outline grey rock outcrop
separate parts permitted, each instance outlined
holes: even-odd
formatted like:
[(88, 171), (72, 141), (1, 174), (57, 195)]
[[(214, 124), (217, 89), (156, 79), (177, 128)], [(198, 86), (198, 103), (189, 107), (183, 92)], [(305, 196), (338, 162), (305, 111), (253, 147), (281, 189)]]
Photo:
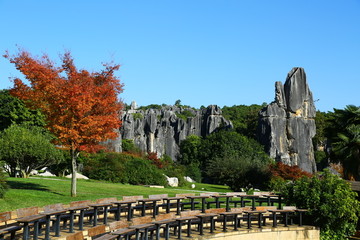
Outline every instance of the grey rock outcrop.
[[(221, 109), (215, 105), (211, 105), (206, 108), (199, 110), (195, 110), (191, 108), (186, 108), (175, 106), (165, 106), (160, 109), (146, 109), (148, 110), (135, 109), (136, 104), (132, 102), (132, 108), (129, 110), (124, 112), (122, 116), (122, 126), (120, 130), (120, 138), (124, 139), (130, 139), (134, 141), (135, 145), (139, 147), (142, 151), (149, 152), (156, 152), (160, 157), (165, 154), (176, 160), (179, 153), (179, 146), (180, 142), (190, 135), (205, 136), (211, 133), (221, 127), (232, 127), (231, 122), (225, 119), (222, 115)], [(114, 142), (121, 142), (121, 139), (118, 139)]]
[(280, 82), (275, 82), (275, 101), (268, 105), (260, 112), (259, 129), (259, 139), (261, 143), (265, 145), (267, 151), (271, 157), (288, 165), (297, 165), (302, 169), (311, 173), (316, 171), (316, 167), (312, 139), (315, 135), (316, 131), (315, 120), (316, 111), (312, 94), (307, 83), (306, 76), (304, 69), (296, 67), (291, 70), (288, 74), (284, 85)]

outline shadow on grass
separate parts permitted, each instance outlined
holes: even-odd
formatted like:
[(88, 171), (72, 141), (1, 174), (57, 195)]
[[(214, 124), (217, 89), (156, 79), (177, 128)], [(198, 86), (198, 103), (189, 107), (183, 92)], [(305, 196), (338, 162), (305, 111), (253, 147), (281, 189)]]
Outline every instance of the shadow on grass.
[(27, 183), (14, 181), (8, 180), (7, 182), (8, 186), (12, 189), (24, 189), (28, 190), (43, 191), (51, 192), (51, 193), (63, 196), (63, 194), (56, 192), (50, 190), (42, 185), (33, 183)]

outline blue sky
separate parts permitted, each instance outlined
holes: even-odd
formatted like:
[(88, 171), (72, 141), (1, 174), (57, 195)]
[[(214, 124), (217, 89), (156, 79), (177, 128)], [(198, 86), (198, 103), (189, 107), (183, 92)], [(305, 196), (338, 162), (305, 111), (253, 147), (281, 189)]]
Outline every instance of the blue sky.
[[(335, 108), (343, 108), (349, 104), (360, 105), (360, 75), (356, 73), (360, 66), (360, 0), (330, 1), (305, 1), (286, 0), (280, 1), (232, 0), (103, 0), (99, 1), (65, 0), (0, 0), (0, 52), (16, 53), (17, 45), (36, 55), (47, 53), (54, 61), (59, 62), (59, 55), (70, 49), (78, 67), (96, 71), (101, 69), (101, 63), (113, 61), (122, 65), (117, 75), (126, 86), (121, 97), (127, 104), (134, 100), (140, 105), (157, 104), (174, 104), (178, 98), (182, 104), (198, 107), (213, 104), (221, 106), (260, 104), (273, 101), (275, 94), (274, 89), (275, 81), (285, 81), (286, 76), (292, 67), (303, 67), (307, 74), (309, 86), (313, 93), (317, 109), (324, 111), (331, 111)], [(17, 70), (5, 58), (0, 58), (0, 89), (12, 87), (9, 77), (21, 77)]]

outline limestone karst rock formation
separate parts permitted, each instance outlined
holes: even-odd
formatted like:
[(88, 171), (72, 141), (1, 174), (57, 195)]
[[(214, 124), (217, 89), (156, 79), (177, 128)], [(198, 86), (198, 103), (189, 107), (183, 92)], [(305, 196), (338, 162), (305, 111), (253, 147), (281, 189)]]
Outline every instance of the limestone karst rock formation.
[[(160, 158), (164, 153), (176, 161), (179, 151), (179, 146), (180, 142), (190, 135), (205, 136), (211, 133), (220, 127), (232, 127), (231, 122), (225, 119), (222, 115), (221, 109), (215, 105), (211, 105), (206, 108), (198, 110), (175, 106), (165, 106), (160, 109), (148, 109), (146, 110), (136, 109), (136, 104), (133, 102), (130, 110), (124, 112), (122, 116), (123, 123), (120, 131), (122, 139), (130, 139), (134, 141), (135, 145), (139, 147), (142, 151), (149, 152), (156, 152)], [(181, 115), (186, 112), (193, 117), (182, 118)], [(117, 144), (117, 150), (120, 151), (121, 144)], [(121, 138), (115, 142), (121, 143)]]
[(295, 67), (288, 74), (284, 85), (280, 82), (275, 82), (275, 101), (268, 105), (260, 112), (259, 127), (259, 139), (261, 143), (265, 145), (266, 150), (270, 155), (270, 157), (289, 165), (297, 165), (302, 169), (311, 173), (316, 171), (316, 167), (312, 139), (315, 135), (316, 131), (315, 120), (316, 111), (312, 94), (307, 83), (305, 72), (303, 68)]

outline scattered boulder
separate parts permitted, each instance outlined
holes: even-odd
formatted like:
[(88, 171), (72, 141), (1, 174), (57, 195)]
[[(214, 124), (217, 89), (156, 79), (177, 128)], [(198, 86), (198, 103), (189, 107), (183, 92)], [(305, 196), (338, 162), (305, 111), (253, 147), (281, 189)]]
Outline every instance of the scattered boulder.
[(188, 176), (184, 176), (184, 180), (191, 183), (195, 183), (195, 182), (192, 178)]
[(167, 180), (168, 185), (172, 187), (178, 187), (179, 181), (177, 177), (169, 177), (165, 175), (165, 176)]
[[(89, 178), (77, 172), (76, 175), (76, 179), (83, 179), (88, 180)], [(72, 174), (68, 174), (70, 175), (64, 176), (67, 178), (72, 178)]]

